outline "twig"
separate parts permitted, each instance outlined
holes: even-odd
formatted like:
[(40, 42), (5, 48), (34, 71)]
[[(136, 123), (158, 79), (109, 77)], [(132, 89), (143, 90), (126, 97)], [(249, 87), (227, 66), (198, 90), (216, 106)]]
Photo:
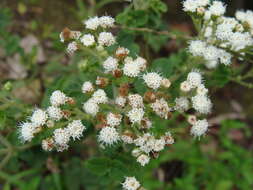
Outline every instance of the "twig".
[(115, 25), (117, 26), (113, 26), (115, 27), (113, 28), (124, 29), (135, 31), (144, 32), (153, 33), (159, 35), (164, 35), (170, 37), (172, 39), (179, 39), (179, 38), (187, 40), (191, 39), (191, 37), (187, 35), (182, 35), (174, 34), (170, 32), (166, 31), (159, 31), (148, 28), (139, 28), (133, 27), (123, 26)]

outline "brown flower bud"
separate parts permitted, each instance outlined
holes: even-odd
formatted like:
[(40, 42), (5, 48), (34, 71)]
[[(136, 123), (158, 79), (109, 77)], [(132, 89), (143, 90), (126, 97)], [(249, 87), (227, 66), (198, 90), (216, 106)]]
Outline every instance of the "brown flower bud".
[(119, 78), (122, 76), (122, 71), (119, 69), (117, 69), (113, 71), (113, 73), (114, 77)]
[(119, 88), (119, 92), (120, 96), (124, 96), (123, 97), (128, 95), (129, 89), (130, 88), (129, 84), (122, 84)]
[(156, 94), (155, 93), (151, 91), (147, 91), (144, 95), (144, 99), (146, 102), (151, 103), (155, 102), (156, 98)]
[(115, 53), (115, 56), (119, 59), (123, 59), (129, 54), (129, 50), (123, 47), (118, 47)]
[(73, 105), (76, 103), (74, 99), (69, 97), (67, 100), (67, 103)]
[(108, 85), (109, 81), (107, 78), (101, 77), (98, 76), (96, 80), (96, 85), (100, 87), (100, 88), (104, 88)]
[(64, 118), (68, 118), (71, 114), (69, 111), (65, 110), (64, 111), (63, 109), (62, 114)]

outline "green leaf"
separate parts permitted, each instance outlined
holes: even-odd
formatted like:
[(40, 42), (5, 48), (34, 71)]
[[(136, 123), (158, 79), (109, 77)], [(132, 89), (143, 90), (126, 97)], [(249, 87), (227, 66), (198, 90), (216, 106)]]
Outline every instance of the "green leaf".
[(104, 175), (108, 172), (110, 171), (111, 163), (112, 165), (112, 160), (108, 159), (110, 158), (101, 157), (100, 158), (96, 158), (88, 159), (90, 160), (86, 161), (85, 166), (86, 167), (93, 173), (100, 176)]

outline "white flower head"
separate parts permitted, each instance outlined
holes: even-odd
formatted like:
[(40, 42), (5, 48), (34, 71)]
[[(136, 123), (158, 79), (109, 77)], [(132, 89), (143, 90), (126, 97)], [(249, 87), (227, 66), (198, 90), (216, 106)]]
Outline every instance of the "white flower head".
[(107, 28), (115, 26), (114, 25), (115, 19), (109, 16), (103, 16), (99, 18), (99, 25), (103, 28)]
[(138, 64), (141, 71), (142, 71), (146, 70), (147, 64), (147, 60), (139, 56), (140, 57), (138, 57), (133, 61)]
[(54, 142), (52, 138), (50, 138), (46, 139), (42, 140), (42, 141), (41, 145), (43, 150), (46, 151), (51, 151), (52, 150), (54, 146)]
[(103, 66), (104, 68), (106, 73), (112, 72), (113, 71), (117, 69), (118, 65), (118, 61), (117, 59), (112, 57), (109, 57), (104, 61)]
[(123, 117), (119, 114), (108, 113), (110, 114), (107, 115), (106, 121), (107, 119), (107, 123), (110, 127), (114, 127), (120, 125), (122, 118)]
[(65, 104), (68, 99), (68, 98), (64, 93), (59, 90), (57, 90), (53, 92), (50, 98), (50, 101), (51, 105), (55, 106), (59, 106)]
[(124, 182), (122, 184), (123, 189), (126, 190), (136, 190), (140, 187), (140, 183), (137, 181), (135, 177), (126, 177)]
[(140, 123), (143, 117), (145, 112), (144, 111), (142, 108), (134, 108), (128, 112), (127, 115), (132, 123)]
[(210, 11), (212, 15), (219, 16), (223, 15), (224, 14), (226, 10), (226, 6), (220, 1), (213, 1), (211, 6), (209, 7), (209, 11)]
[(180, 86), (181, 91), (185, 92), (189, 92), (191, 90), (191, 86), (189, 82), (187, 81), (185, 81), (181, 83)]
[(87, 19), (89, 20), (84, 21), (84, 23), (87, 29), (94, 30), (95, 30), (99, 27), (100, 21), (98, 17), (96, 16), (94, 17)]
[(191, 86), (191, 88), (195, 88), (199, 86), (200, 84), (201, 86), (202, 81), (202, 77), (199, 71), (193, 71), (189, 73), (187, 77), (188, 84), (189, 83)]
[(202, 95), (206, 95), (208, 93), (208, 89), (202, 84), (198, 86), (197, 89), (197, 94)]
[(21, 136), (19, 136), (22, 141), (24, 142), (28, 141), (29, 142), (34, 138), (34, 134), (36, 131), (36, 127), (33, 123), (25, 122), (26, 123), (21, 123), (23, 124), (19, 125), (19, 135)]
[(83, 109), (86, 113), (91, 115), (94, 116), (98, 113), (99, 109), (99, 107), (97, 103), (92, 99), (89, 99), (88, 101), (83, 104)]
[(63, 113), (60, 108), (53, 106), (51, 106), (47, 108), (47, 112), (49, 117), (53, 120), (54, 120), (58, 121), (59, 120), (63, 117)]
[(82, 92), (85, 93), (94, 91), (94, 88), (91, 82), (89, 81), (87, 81), (83, 83), (82, 88)]
[(140, 69), (140, 65), (136, 62), (132, 62), (132, 61), (130, 62), (125, 62), (123, 69), (123, 72), (126, 76), (131, 77), (137, 77), (139, 74), (141, 70)]
[(104, 145), (109, 145), (109, 146), (113, 145), (113, 144), (118, 142), (120, 139), (119, 133), (118, 133), (114, 127), (104, 127), (104, 129), (103, 127), (99, 133), (98, 138), (99, 143), (103, 144)]
[(140, 108), (144, 107), (143, 100), (142, 96), (141, 96), (138, 94), (132, 94), (128, 96), (129, 104), (132, 108)]
[(137, 158), (137, 162), (138, 162), (142, 165), (140, 166), (144, 166), (149, 163), (150, 160), (149, 156), (145, 155), (147, 154), (143, 154), (141, 155)]
[(134, 141), (132, 137), (128, 135), (122, 135), (121, 138), (122, 141), (127, 144), (132, 144)]
[(212, 104), (210, 99), (205, 95), (197, 95), (193, 97), (192, 98), (192, 104), (194, 109), (200, 113), (205, 114), (207, 114), (211, 112)]
[(115, 42), (115, 38), (112, 33), (108, 32), (102, 32), (99, 34), (98, 41), (99, 45), (104, 46), (109, 46), (113, 45), (116, 41)]
[(89, 34), (86, 34), (82, 36), (80, 40), (81, 41), (83, 45), (89, 47), (87, 46), (91, 46), (95, 43), (95, 39), (93, 35)]
[(55, 130), (54, 129), (53, 136), (55, 144), (60, 145), (58, 146), (62, 146), (67, 145), (70, 139), (70, 134), (68, 129), (66, 128), (62, 129), (64, 128), (60, 128)]
[(190, 41), (190, 43), (188, 49), (190, 53), (194, 56), (202, 56), (204, 54), (206, 46), (206, 43), (200, 40), (194, 40)]
[(69, 54), (73, 54), (78, 48), (77, 44), (74, 40), (73, 42), (70, 42), (67, 47), (67, 51)]
[(209, 125), (206, 119), (202, 119), (204, 120), (199, 120), (195, 122), (191, 129), (191, 134), (196, 137), (199, 137), (203, 135), (207, 132), (208, 128), (208, 124)]
[(31, 119), (31, 122), (38, 126), (41, 126), (45, 124), (48, 118), (48, 116), (46, 112), (40, 109), (35, 109), (30, 119)]
[(165, 141), (162, 137), (161, 139), (156, 139), (154, 142), (153, 150), (157, 152), (162, 151), (164, 149), (165, 145)]
[(72, 121), (72, 122), (68, 124), (67, 128), (69, 132), (70, 137), (72, 137), (75, 141), (75, 139), (79, 139), (83, 134), (82, 135), (83, 131), (87, 128), (82, 124), (81, 120), (76, 120)]
[(148, 73), (143, 75), (143, 79), (146, 84), (149, 88), (151, 88), (155, 90), (159, 88), (161, 84), (162, 80), (162, 78), (158, 73), (152, 72), (150, 73)]
[(175, 99), (176, 106), (175, 104), (175, 109), (180, 112), (183, 112), (188, 110), (189, 108), (189, 100), (185, 97), (180, 97), (178, 98)]
[(118, 96), (115, 100), (115, 104), (121, 107), (124, 107), (126, 103), (126, 101), (127, 101), (125, 97), (121, 96)]
[(103, 104), (108, 102), (108, 98), (104, 90), (100, 89), (97, 90), (97, 92), (96, 90), (92, 96), (92, 99), (98, 104)]
[(153, 104), (152, 102), (151, 107), (156, 114), (162, 118), (166, 119), (168, 118), (168, 114), (171, 109), (169, 107), (167, 103), (164, 99), (165, 98), (160, 98), (162, 99), (157, 99)]

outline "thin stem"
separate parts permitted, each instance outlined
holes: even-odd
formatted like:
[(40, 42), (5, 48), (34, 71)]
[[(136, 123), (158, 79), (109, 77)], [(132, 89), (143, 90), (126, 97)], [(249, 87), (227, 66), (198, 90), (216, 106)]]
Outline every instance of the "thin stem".
[(114, 26), (114, 28), (125, 29), (134, 31), (145, 32), (152, 33), (160, 35), (164, 35), (170, 37), (172, 39), (181, 39), (179, 38), (187, 40), (191, 39), (191, 37), (187, 35), (182, 35), (176, 34), (166, 31), (159, 31), (148, 28), (138, 28), (134, 27), (122, 26), (116, 25), (118, 26)]

